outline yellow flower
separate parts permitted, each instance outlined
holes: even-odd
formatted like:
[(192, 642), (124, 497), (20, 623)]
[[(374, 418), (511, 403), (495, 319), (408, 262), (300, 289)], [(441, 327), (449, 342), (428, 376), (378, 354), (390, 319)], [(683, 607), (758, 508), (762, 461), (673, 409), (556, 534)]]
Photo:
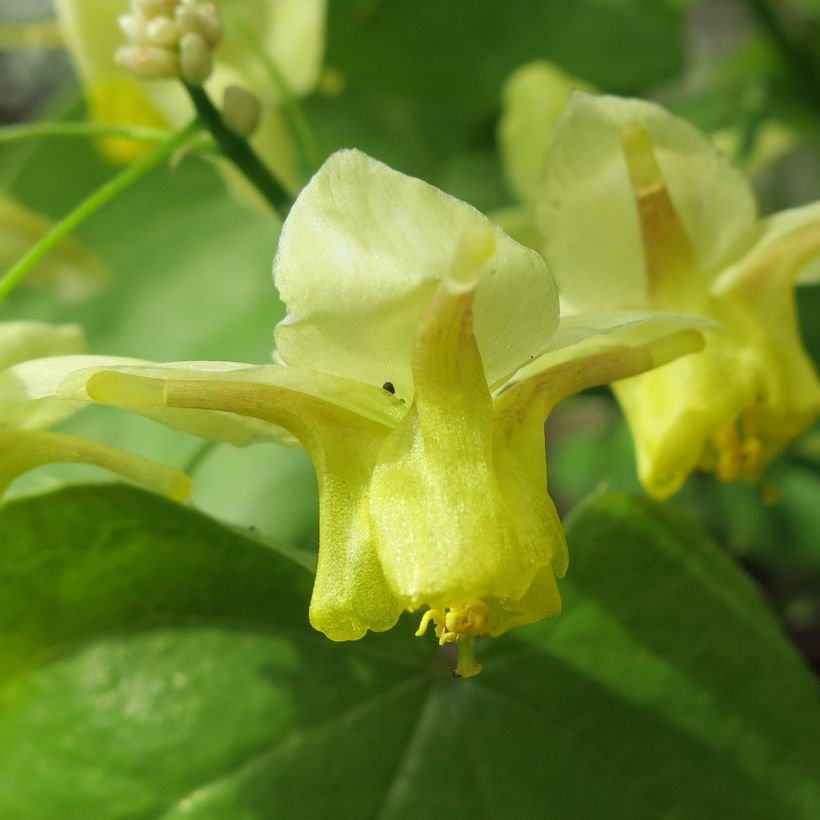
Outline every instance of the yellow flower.
[(560, 600), (555, 578), (566, 571), (567, 553), (560, 521), (548, 493), (543, 426), (550, 409), (561, 397), (588, 386), (637, 373), (699, 348), (703, 338), (682, 319), (638, 314), (621, 317), (579, 317), (559, 327), (556, 288), (541, 256), (511, 239), (473, 208), (416, 179), (405, 176), (355, 151), (341, 151), (329, 159), (299, 196), (284, 225), (274, 266), (276, 282), (290, 313), (276, 330), (278, 364), (263, 366), (199, 362), (163, 366), (67, 357), (62, 365), (65, 381), (50, 363), (46, 380), (36, 380), (41, 364), (30, 363), (16, 371), (21, 383), (37, 383), (28, 400), (56, 394), (105, 402), (136, 411), (196, 434), (238, 444), (295, 437), (310, 453), (318, 475), (320, 494), (320, 552), (310, 612), (311, 624), (336, 641), (390, 628), (403, 610), (427, 609), (420, 632), (433, 620), (440, 642), (458, 642), (462, 657), (459, 674), (473, 674), (472, 640), (559, 613)]
[(40, 363), (43, 372), (47, 372), (50, 361), (62, 361), (61, 356), (81, 353), (85, 347), (82, 332), (74, 325), (53, 326), (37, 322), (5, 322), (0, 325), (0, 495), (23, 473), (48, 463), (77, 462), (97, 465), (177, 500), (184, 500), (190, 493), (190, 482), (183, 473), (109, 446), (76, 436), (44, 430), (72, 414), (80, 405), (76, 402), (69, 402), (44, 396), (30, 401), (31, 391), (37, 391), (36, 378), (29, 379), (25, 386), (14, 374), (15, 368), (30, 359)]
[[(240, 4), (227, 2), (219, 5), (226, 18), (225, 36), (214, 53), (214, 70), (204, 87), (219, 102), (228, 88), (236, 84), (248, 90), (262, 101), (265, 114), (251, 142), (285, 184), (296, 186), (298, 175), (293, 149), (277, 108), (283, 99), (257, 49), (261, 49), (274, 64), (290, 94), (307, 94), (317, 83), (324, 46), (324, 22), (327, 0), (248, 0)], [(193, 108), (180, 83), (172, 79), (139, 82), (115, 64), (114, 53), (126, 42), (117, 20), (129, 10), (128, 0), (55, 0), (59, 22), (72, 58), (85, 88), (91, 119), (108, 125), (180, 128), (194, 116)], [(125, 163), (139, 157), (151, 147), (129, 139), (113, 138), (102, 141), (109, 158)], [(172, 9), (177, 1), (154, 3), (149, 0), (148, 5)]]
[(765, 463), (812, 423), (820, 406), (820, 384), (800, 340), (794, 309), (794, 282), (816, 278), (820, 253), (820, 202), (758, 219), (756, 201), (746, 181), (697, 129), (648, 102), (575, 93), (556, 127), (548, 152), (536, 208), (544, 256), (555, 272), (564, 302), (573, 310), (643, 309), (680, 312), (715, 320), (721, 327), (707, 332), (704, 351), (614, 386), (633, 432), (642, 482), (652, 494), (663, 499), (676, 491), (695, 467), (713, 470), (721, 480), (757, 479)]

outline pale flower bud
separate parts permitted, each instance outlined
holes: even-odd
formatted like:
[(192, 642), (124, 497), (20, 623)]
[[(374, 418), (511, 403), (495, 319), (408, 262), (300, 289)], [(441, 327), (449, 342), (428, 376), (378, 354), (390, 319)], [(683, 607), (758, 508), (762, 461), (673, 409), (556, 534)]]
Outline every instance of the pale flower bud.
[(146, 29), (146, 38), (151, 44), (168, 48), (172, 48), (177, 45), (179, 38), (179, 31), (175, 23), (169, 17), (157, 17), (148, 22)]
[(213, 63), (210, 49), (203, 38), (197, 34), (184, 34), (179, 43), (179, 57), (181, 73), (184, 80), (193, 85), (200, 85), (210, 75)]
[(118, 49), (115, 55), (116, 63), (141, 79), (156, 79), (176, 76), (179, 72), (179, 59), (176, 52), (163, 48), (152, 46), (126, 46)]
[(261, 107), (259, 99), (249, 91), (237, 85), (231, 85), (226, 88), (223, 99), (222, 118), (226, 126), (236, 133), (244, 137), (250, 136), (256, 129), (260, 120)]
[(200, 35), (211, 48), (215, 47), (221, 39), (223, 34), (223, 25), (216, 6), (212, 3), (199, 5), (195, 3), (183, 3), (176, 8), (176, 21), (182, 33), (195, 33)]
[(131, 0), (131, 12), (119, 18), (119, 25), (130, 43), (117, 51), (115, 58), (117, 63), (141, 79), (180, 77), (190, 84), (199, 85), (207, 79), (212, 69), (212, 51), (222, 37), (222, 25), (215, 3), (199, 3), (195, 0)]
[(174, 9), (177, 4), (178, 0), (133, 0), (132, 5), (133, 12), (143, 14), (146, 18), (151, 19), (160, 16), (169, 16), (173, 15)]
[(143, 15), (134, 13), (121, 15), (118, 19), (118, 23), (119, 27), (129, 41), (135, 43), (146, 39), (147, 35), (146, 29), (147, 27), (147, 21)]

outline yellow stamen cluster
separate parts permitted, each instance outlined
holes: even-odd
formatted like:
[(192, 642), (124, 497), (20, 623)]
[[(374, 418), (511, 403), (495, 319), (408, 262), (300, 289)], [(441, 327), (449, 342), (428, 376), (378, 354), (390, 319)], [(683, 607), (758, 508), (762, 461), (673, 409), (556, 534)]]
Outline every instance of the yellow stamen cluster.
[(716, 455), (716, 461), (714, 465), (714, 472), (721, 481), (730, 482), (740, 479), (751, 481), (758, 481), (761, 475), (763, 460), (762, 444), (756, 434), (756, 424), (753, 412), (746, 412), (738, 423), (730, 424), (711, 437), (710, 443)]
[(430, 609), (424, 613), (415, 636), (420, 637), (425, 634), (430, 623), (434, 622), (435, 626), (434, 630), (440, 645), (455, 642), (466, 636), (473, 637), (488, 634), (488, 622), (489, 612), (487, 607), (481, 600), (473, 600), (461, 606), (441, 609)]
[(212, 68), (212, 53), (222, 38), (223, 26), (216, 6), (212, 3), (199, 4), (196, 0), (132, 0), (130, 13), (119, 17), (119, 25), (130, 44), (117, 50), (115, 57), (116, 63), (141, 79), (152, 79), (180, 77), (190, 84), (199, 85), (210, 75)]

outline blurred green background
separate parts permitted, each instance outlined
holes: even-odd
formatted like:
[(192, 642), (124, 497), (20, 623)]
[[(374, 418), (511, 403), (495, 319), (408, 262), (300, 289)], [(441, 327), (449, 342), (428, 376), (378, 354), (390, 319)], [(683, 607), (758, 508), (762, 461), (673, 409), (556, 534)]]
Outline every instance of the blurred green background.
[[(0, 564), (9, 623), (56, 664), (0, 692), (0, 706), (14, 704), (0, 721), (0, 747), (22, 750), (0, 779), (17, 785), (0, 792), (0, 817), (258, 817), (275, 816), (408, 817), (530, 817), (549, 797), (554, 817), (630, 817), (706, 818), (818, 816), (811, 729), (817, 693), (754, 595), (753, 580), (804, 659), (820, 671), (820, 427), (804, 435), (772, 465), (763, 486), (722, 485), (711, 476), (696, 475), (664, 511), (641, 500), (628, 431), (610, 394), (604, 389), (573, 398), (557, 409), (548, 426), (550, 491), (569, 524), (572, 570), (563, 585), (566, 615), (488, 645), (480, 682), (450, 689), (445, 661), (410, 636), (412, 624), (343, 648), (329, 643), (305, 625), (309, 579), (262, 546), (276, 542), (315, 552), (317, 495), (312, 466), (301, 449), (204, 447), (196, 439), (103, 407), (89, 408), (62, 426), (181, 467), (195, 465), (194, 507), (242, 529), (226, 530), (194, 513), (119, 487), (104, 496), (84, 487), (41, 496), (69, 479), (109, 480), (92, 468), (44, 468), (16, 482), (3, 526), (18, 536)], [(501, 172), (496, 135), (502, 86), (512, 70), (533, 59), (547, 59), (601, 91), (655, 99), (710, 133), (724, 132), (738, 162), (749, 170), (764, 213), (820, 199), (820, 3), (701, 0), (329, 0), (325, 78), (302, 106), (325, 152), (352, 145), (490, 212), (514, 204)], [(0, 320), (26, 318), (83, 324), (91, 351), (160, 360), (270, 361), (273, 325), (284, 315), (270, 276), (279, 227), (274, 218), (236, 203), (208, 161), (187, 156), (177, 166), (156, 170), (84, 224), (76, 235), (112, 272), (109, 285), (83, 301), (60, 301), (49, 291), (19, 288), (0, 308)], [(0, 148), (0, 183), (22, 203), (57, 219), (116, 171), (84, 140), (44, 140)], [(61, 50), (10, 49), (0, 54), (0, 122), (84, 118), (81, 91)], [(158, 681), (151, 716), (110, 727), (93, 694), (101, 669), (148, 689)], [(820, 360), (820, 287), (797, 293), (803, 336), (816, 362)], [(0, 0), (3, 23), (50, 19), (48, 2)], [(227, 770), (242, 786), (169, 805), (172, 798)], [(53, 647), (85, 636), (96, 618), (106, 627), (100, 642), (65, 660)], [(0, 660), (10, 677), (27, 662), (11, 627)], [(121, 517), (114, 541), (83, 510), (96, 504), (101, 519)], [(18, 590), (20, 567), (41, 572), (32, 594)], [(173, 621), (175, 632), (143, 630), (159, 614)], [(403, 750), (397, 763), (381, 749), (392, 737)], [(617, 495), (581, 500), (599, 490), (626, 491), (636, 499)], [(195, 701), (182, 698), (188, 679), (199, 681)], [(108, 768), (94, 766), (102, 742)], [(52, 797), (38, 804), (43, 782)], [(711, 548), (700, 526), (721, 546)]]

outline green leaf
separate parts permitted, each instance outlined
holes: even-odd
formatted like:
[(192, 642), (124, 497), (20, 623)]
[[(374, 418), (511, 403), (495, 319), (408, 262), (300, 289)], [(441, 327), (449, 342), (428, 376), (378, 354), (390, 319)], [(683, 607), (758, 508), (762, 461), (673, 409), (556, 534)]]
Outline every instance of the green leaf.
[(346, 91), (331, 99), (314, 96), (305, 107), (325, 149), (354, 146), (398, 169), (420, 177), (479, 206), (496, 207), (507, 202), (497, 168), (491, 169), (489, 191), (453, 176), (453, 167), (465, 162), (487, 166), (494, 139), (494, 122), (498, 114), (502, 85), (512, 70), (533, 59), (547, 59), (604, 90), (634, 94), (678, 73), (683, 67), (682, 13), (673, 3), (630, 0), (509, 0), (502, 7), (494, 0), (415, 0), (348, 0), (329, 4), (326, 64), (342, 73)]
[(477, 647), (485, 669), (475, 680), (455, 681), (448, 674), (453, 659), (411, 633), (415, 623), (404, 619), (392, 632), (349, 644), (333, 644), (306, 625), (311, 578), (298, 559), (186, 509), (127, 487), (78, 487), (8, 503), (0, 517), (0, 816), (48, 818), (417, 818), (422, 817), (723, 818), (814, 818), (820, 811), (820, 724), (815, 683), (784, 639), (754, 589), (728, 558), (675, 512), (621, 495), (595, 496), (574, 514), (567, 530), (574, 563), (564, 584), (565, 614)]

